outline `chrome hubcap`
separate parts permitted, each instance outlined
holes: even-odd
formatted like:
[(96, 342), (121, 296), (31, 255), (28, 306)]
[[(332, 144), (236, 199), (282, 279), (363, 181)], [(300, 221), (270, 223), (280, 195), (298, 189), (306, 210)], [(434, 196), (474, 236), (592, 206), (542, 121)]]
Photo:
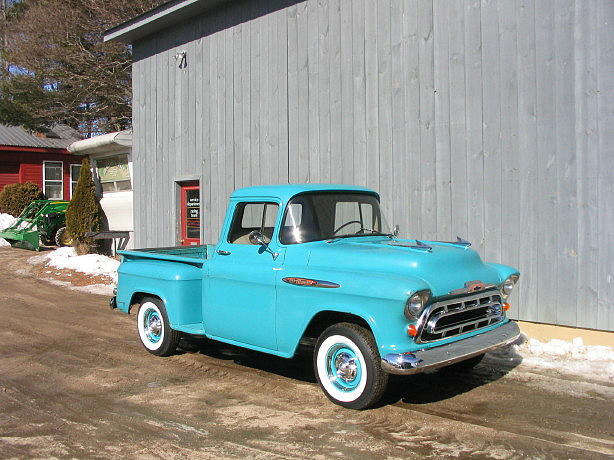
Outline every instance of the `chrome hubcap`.
[(147, 334), (150, 335), (159, 335), (161, 331), (161, 323), (159, 319), (155, 317), (149, 324), (147, 328)]
[(333, 345), (328, 349), (326, 359), (326, 369), (328, 380), (338, 389), (346, 392), (355, 390), (360, 384), (363, 378), (362, 364), (356, 353), (353, 349), (342, 343), (338, 343)]
[(150, 307), (145, 313), (143, 317), (143, 331), (147, 339), (152, 343), (157, 343), (161, 338), (163, 330), (163, 326), (162, 321), (157, 311)]
[(340, 353), (335, 360), (335, 366), (337, 369), (336, 376), (344, 381), (349, 382), (355, 379), (357, 374), (357, 368), (356, 359), (352, 357), (347, 353)]

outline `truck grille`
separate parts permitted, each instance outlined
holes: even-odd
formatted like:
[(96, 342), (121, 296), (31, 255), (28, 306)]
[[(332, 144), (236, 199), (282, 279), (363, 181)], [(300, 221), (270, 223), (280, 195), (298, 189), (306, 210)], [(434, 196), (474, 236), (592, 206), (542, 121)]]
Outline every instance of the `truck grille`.
[(429, 305), (422, 314), (418, 323), (418, 334), (416, 338), (417, 343), (433, 342), (484, 328), (504, 320), (504, 314), (501, 297), (498, 291), (489, 291), (476, 294), (443, 300)]

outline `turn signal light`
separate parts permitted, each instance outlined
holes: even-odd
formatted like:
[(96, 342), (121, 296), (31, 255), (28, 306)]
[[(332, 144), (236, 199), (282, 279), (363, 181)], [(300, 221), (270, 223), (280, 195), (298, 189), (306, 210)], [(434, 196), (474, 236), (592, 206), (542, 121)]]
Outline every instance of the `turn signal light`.
[(508, 311), (511, 307), (511, 305), (507, 302), (503, 304), (503, 309), (504, 311)]
[(413, 325), (409, 325), (407, 329), (407, 334), (412, 337), (415, 337), (417, 334), (417, 330), (416, 326), (412, 324)]

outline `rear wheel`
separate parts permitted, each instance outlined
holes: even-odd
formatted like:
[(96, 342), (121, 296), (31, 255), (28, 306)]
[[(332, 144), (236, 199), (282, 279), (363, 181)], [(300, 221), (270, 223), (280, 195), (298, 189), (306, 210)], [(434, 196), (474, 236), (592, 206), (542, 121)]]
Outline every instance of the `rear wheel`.
[(62, 227), (57, 230), (57, 231), (55, 235), (55, 241), (56, 245), (60, 247), (71, 246), (73, 245), (73, 239), (71, 236), (68, 232), (66, 227)]
[(365, 409), (377, 403), (381, 398), (386, 388), (388, 376), (381, 368), (379, 355), (372, 333), (363, 327), (350, 323), (339, 323), (328, 328), (322, 333), (317, 342), (314, 357), (314, 366), (317, 379), (324, 392), (331, 401), (341, 406), (353, 409)]
[(145, 297), (140, 305), (137, 317), (137, 328), (141, 342), (146, 349), (151, 353), (158, 356), (168, 356), (174, 353), (178, 345), (181, 335), (178, 331), (171, 329), (164, 304), (160, 299), (151, 297)]

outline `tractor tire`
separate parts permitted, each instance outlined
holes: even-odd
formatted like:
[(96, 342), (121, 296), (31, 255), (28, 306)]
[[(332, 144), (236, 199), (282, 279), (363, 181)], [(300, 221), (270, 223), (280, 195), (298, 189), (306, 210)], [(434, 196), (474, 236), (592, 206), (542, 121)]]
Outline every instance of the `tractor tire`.
[(71, 246), (73, 245), (73, 240), (69, 233), (67, 231), (66, 227), (62, 227), (57, 230), (57, 231), (55, 235), (55, 242), (58, 247), (62, 247)]

